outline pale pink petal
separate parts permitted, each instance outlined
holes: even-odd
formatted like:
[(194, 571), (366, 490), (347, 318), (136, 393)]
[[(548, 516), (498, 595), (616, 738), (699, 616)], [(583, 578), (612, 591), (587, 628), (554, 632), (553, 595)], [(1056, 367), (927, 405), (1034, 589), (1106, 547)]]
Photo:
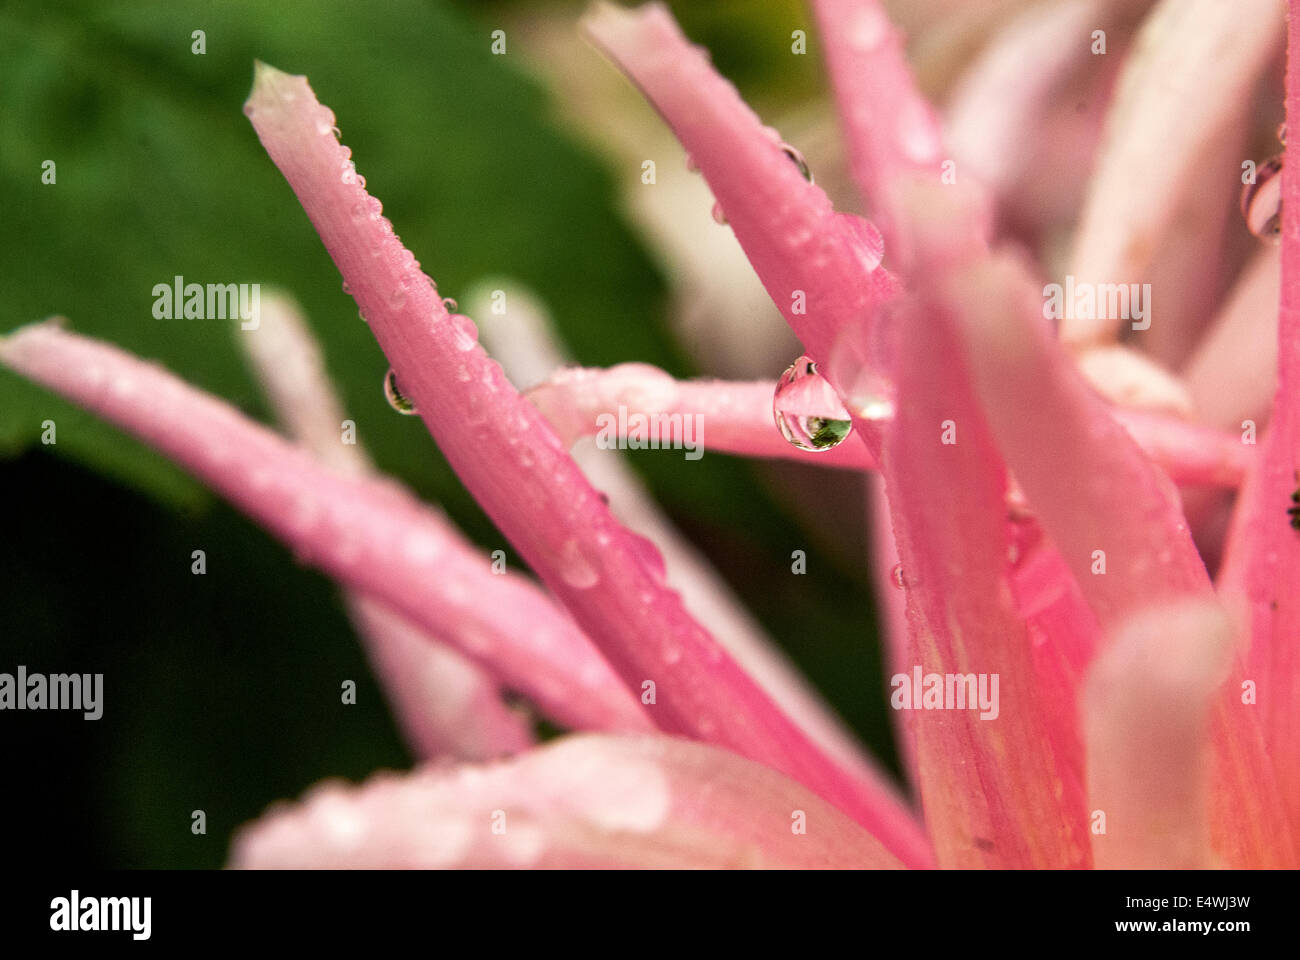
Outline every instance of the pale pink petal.
[(1280, 251), (1272, 247), (1259, 252), (1238, 279), (1221, 311), (1183, 369), (1183, 377), (1192, 398), (1199, 421), (1229, 430), (1242, 431), (1244, 420), (1252, 420), (1260, 439), (1270, 411), (1277, 384), (1276, 377), (1278, 341), (1277, 319), (1281, 264)]
[(526, 695), (559, 724), (581, 729), (645, 730), (649, 725), (641, 708), (619, 683), (610, 668), (570, 619), (537, 587), (521, 577), (493, 575), (486, 559), (450, 532), (447, 523), (401, 489), (385, 481), (347, 476), (322, 465), (314, 456), (246, 418), (229, 405), (190, 386), (163, 369), (106, 344), (60, 330), (52, 324), (36, 324), (0, 339), (0, 362), (131, 433), (187, 469), (284, 542), (302, 562), (317, 567), (343, 584), (384, 602), (410, 621), (449, 641), (492, 672), (501, 683)]
[(994, 710), (912, 708), (911, 725), (920, 791), (927, 822), (942, 867), (1083, 867), (1088, 861), (1082, 792), (1078, 788), (1081, 756), (1057, 751), (1070, 740), (1048, 727), (1053, 715), (1039, 687), (1026, 626), (1018, 615), (1006, 575), (1009, 553), (1006, 473), (977, 403), (951, 325), (951, 313), (963, 308), (951, 295), (927, 301), (899, 316), (898, 415), (886, 433), (883, 466), (907, 598), (911, 631), (910, 668), (890, 701), (899, 707), (901, 691), (915, 686), (912, 673), (980, 677), (992, 695)]
[[(1210, 140), (1249, 104), (1254, 86), (1285, 33), (1281, 0), (1244, 0), (1238, 4), (1216, 0), (1161, 0), (1150, 14), (1126, 63), (1078, 228), (1069, 273), (1080, 283), (1132, 283), (1142, 281), (1180, 197), (1187, 188)], [(1117, 331), (1116, 318), (1063, 318), (1060, 335), (1072, 344), (1112, 339)]]
[(236, 835), (229, 865), (238, 868), (887, 868), (900, 865), (870, 834), (811, 792), (769, 768), (708, 745), (664, 737), (623, 738), (576, 735), (495, 765), (424, 769), (408, 775), (383, 774), (358, 787), (334, 783), (319, 784), (299, 804), (274, 809)]
[[(664, 581), (662, 560), (651, 543), (625, 529), (594, 490), (541, 414), (521, 397), (478, 343), (476, 330), (467, 316), (449, 316), (437, 291), (367, 193), (347, 151), (333, 136), (334, 115), (318, 102), (307, 81), (259, 63), (252, 93), (245, 107), (261, 141), (300, 199), (394, 370), (401, 392), (413, 401), (444, 456), (477, 501), (607, 657), (627, 687), (641, 694), (649, 715), (660, 729), (722, 744), (794, 776), (877, 832), (909, 864), (927, 861), (927, 845), (910, 814), (892, 794), (850, 776), (813, 745), (682, 606), (681, 599)], [(778, 159), (805, 185), (792, 164), (773, 144)]]
[[(397, 723), (418, 757), (428, 759), (444, 756), (477, 761), (519, 751), (534, 742), (528, 718), (505, 704), (491, 675), (451, 647), (406, 620), (379, 601), (351, 590), (346, 596), (349, 613), (392, 708)], [(343, 442), (343, 411), (325, 368), (324, 357), (297, 304), (285, 295), (268, 290), (261, 299), (260, 321), (254, 329), (235, 328), (235, 339), (247, 357), (277, 419), (288, 434), (333, 468), (357, 476), (376, 473), (360, 441)], [(447, 537), (459, 537), (447, 523)], [(430, 510), (430, 521), (437, 522), (441, 516)]]
[(1188, 600), (1147, 609), (1117, 627), (1091, 672), (1084, 701), (1092, 846), (1097, 867), (1139, 869), (1204, 868), (1215, 865), (1210, 850), (1207, 806), (1212, 766), (1209, 738), (1211, 709), (1227, 672), (1232, 644), (1231, 625), (1213, 601)]

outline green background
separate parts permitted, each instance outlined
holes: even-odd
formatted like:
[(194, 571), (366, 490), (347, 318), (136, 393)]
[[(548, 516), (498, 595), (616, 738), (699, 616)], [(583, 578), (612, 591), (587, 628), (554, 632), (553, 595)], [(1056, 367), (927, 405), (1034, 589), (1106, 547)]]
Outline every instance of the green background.
[[(76, 329), (154, 359), (264, 421), (268, 414), (222, 322), (153, 319), (151, 287), (172, 277), (285, 287), (301, 301), (324, 345), (331, 372), (375, 460), (429, 499), (442, 503), (469, 536), (489, 548), (505, 546), (438, 455), (418, 419), (393, 415), (381, 395), (384, 362), (311, 226), (241, 112), (255, 58), (310, 77), (321, 100), (331, 106), (372, 193), (443, 292), (453, 296), (483, 276), (508, 275), (531, 286), (550, 304), (574, 357), (585, 364), (650, 361), (684, 377), (697, 372), (667, 334), (668, 284), (617, 207), (613, 173), (561, 129), (559, 104), (511, 57), (490, 56), (487, 35), (520, 6), (552, 6), (577, 19), (580, 4), (222, 2), (58, 3), (0, 3), (0, 264), (0, 332), (57, 313)], [(0, 671), (104, 672), (106, 716), (94, 724), (71, 714), (0, 713), (8, 849), (22, 861), (110, 867), (216, 867), (224, 861), (231, 829), (328, 775), (359, 779), (378, 768), (410, 765), (330, 581), (297, 565), (287, 551), (175, 467), (110, 427), (3, 371), (0, 378)], [(809, 507), (785, 503), (755, 465), (714, 455), (684, 467), (679, 453), (643, 452), (634, 461), (671, 517), (713, 559), (747, 604), (879, 755), (894, 763), (863, 554), (818, 542), (796, 519)], [(797, 2), (672, 3), (688, 32), (761, 110), (824, 95), (814, 42), (807, 57), (771, 57), (809, 17)], [(790, 551), (808, 550), (809, 575), (790, 576)], [(358, 681), (359, 704), (340, 704), (341, 680)], [(191, 550), (207, 551), (208, 575), (190, 575)], [(207, 811), (208, 835), (191, 835), (190, 811)], [(58, 422), (56, 447), (38, 440), (41, 420)], [(41, 163), (57, 162), (57, 185), (41, 184)], [(206, 31), (206, 55), (191, 54), (192, 30)]]

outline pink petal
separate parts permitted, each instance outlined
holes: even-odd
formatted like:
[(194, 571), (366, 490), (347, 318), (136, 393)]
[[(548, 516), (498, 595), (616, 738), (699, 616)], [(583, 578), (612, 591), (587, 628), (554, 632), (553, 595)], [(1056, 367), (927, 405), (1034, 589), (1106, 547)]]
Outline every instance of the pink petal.
[(498, 764), (481, 767), (427, 768), (408, 775), (381, 774), (359, 788), (335, 783), (320, 784), (297, 805), (272, 810), (236, 835), (229, 865), (238, 868), (889, 868), (900, 865), (871, 835), (808, 790), (772, 770), (713, 746), (663, 737), (574, 736)]
[(640, 706), (621, 687), (609, 667), (574, 624), (537, 587), (521, 577), (493, 575), (486, 559), (463, 543), (442, 518), (390, 483), (340, 474), (217, 399), (190, 386), (164, 370), (106, 344), (63, 331), (50, 324), (36, 324), (0, 339), (0, 362), (131, 433), (187, 469), (292, 548), (299, 560), (386, 604), (412, 622), (450, 642), (488, 669), (502, 684), (526, 694), (558, 723), (578, 728), (640, 730), (648, 726)]
[[(996, 716), (969, 709), (913, 710), (911, 718), (920, 791), (941, 866), (1060, 867), (1087, 865), (1082, 793), (1078, 788), (1080, 756), (1059, 751), (1070, 739), (1048, 725), (1053, 716), (1039, 689), (1027, 631), (1016, 611), (1006, 577), (1008, 553), (1005, 471), (975, 399), (951, 325), (951, 312), (960, 309), (960, 301), (947, 298), (930, 301), (900, 316), (899, 415), (886, 433), (883, 463), (908, 605), (912, 644), (909, 660), (925, 674), (997, 676), (999, 688)], [(943, 435), (948, 428), (958, 431), (947, 444)], [(1074, 717), (1054, 718), (1072, 728)]]

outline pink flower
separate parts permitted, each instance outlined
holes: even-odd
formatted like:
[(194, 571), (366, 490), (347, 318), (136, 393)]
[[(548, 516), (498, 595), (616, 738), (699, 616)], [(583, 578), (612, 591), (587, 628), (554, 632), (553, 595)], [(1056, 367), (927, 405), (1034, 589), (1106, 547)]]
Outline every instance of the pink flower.
[[(1180, 321), (1124, 299), (1134, 316), (1067, 309), (1051, 324), (1041, 267), (1008, 241), (1021, 210), (1011, 188), (1032, 179), (1010, 145), (1058, 121), (1078, 136), (1078, 119), (1059, 116), (1054, 94), (1088, 54), (1089, 3), (1027, 16), (992, 41), (952, 102), (947, 146), (934, 112), (913, 83), (898, 36), (874, 0), (814, 2), (854, 176), (875, 223), (840, 211), (657, 4), (629, 12), (600, 3), (584, 22), (588, 35), (644, 92), (689, 152), (759, 277), (852, 421), (852, 436), (823, 453), (796, 449), (772, 425), (772, 383), (680, 382), (646, 365), (558, 372), (521, 395), (395, 236), (306, 80), (260, 64), (245, 112), (311, 219), (415, 409), (470, 492), (543, 581), (497, 574), (438, 512), (382, 479), (357, 451), (339, 453), (334, 400), (292, 306), (271, 300), (253, 361), (294, 444), (150, 364), (45, 323), (0, 339), (0, 361), (139, 435), (210, 484), (340, 583), (406, 732), (422, 756), (494, 761), (380, 775), (361, 787), (325, 786), (243, 830), (231, 855), (234, 866), (1295, 867), (1299, 862), (1300, 734), (1300, 461), (1300, 225), (1283, 215), (1276, 393), (1256, 455), (1253, 406), (1272, 372), (1243, 362), (1236, 344), (1275, 322), (1269, 310), (1267, 256), (1245, 278), (1181, 376), (1165, 370), (1139, 344)], [(709, 449), (873, 472), (888, 500), (875, 551), (889, 617), (892, 685), (916, 807), (863, 755), (804, 684), (705, 580), (666, 533), (654, 543), (625, 526), (568, 449), (614, 408), (651, 417), (700, 417)], [(1196, 182), (1198, 150), (1239, 111), (1283, 32), (1279, 5), (1260, 1), (1254, 18), (1215, 3), (1166, 0), (1152, 11), (1120, 74), (1082, 205), (1066, 286), (1110, 297), (1146, 272)], [(1210, 511), (1207, 488), (1240, 488), (1216, 583), (1194, 541), (1187, 514)], [(540, 748), (501, 700), (502, 687), (519, 691), (572, 735)], [(1282, 166), (1281, 209), (1300, 210), (1296, 169)], [(1300, 111), (1300, 57), (1288, 62), (1287, 115)]]

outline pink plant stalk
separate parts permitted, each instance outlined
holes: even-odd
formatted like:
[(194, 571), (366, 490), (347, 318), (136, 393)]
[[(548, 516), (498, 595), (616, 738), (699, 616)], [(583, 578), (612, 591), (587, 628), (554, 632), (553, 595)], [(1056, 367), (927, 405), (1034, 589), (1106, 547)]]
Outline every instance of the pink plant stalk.
[[(307, 82), (261, 65), (245, 112), (312, 220), (408, 395), (461, 479), (582, 628), (572, 627), (535, 587), (473, 572), (483, 563), (404, 495), (370, 478), (343, 475), (157, 369), (44, 324), (0, 339), (0, 361), (139, 434), (188, 467), (328, 572), (469, 654), (500, 684), (522, 690), (558, 718), (575, 695), (601, 702), (569, 706), (569, 726), (618, 731), (649, 719), (667, 736), (575, 736), (497, 764), (381, 776), (361, 788), (326, 787), (244, 829), (231, 856), (234, 866), (625, 866), (1296, 867), (1300, 808), (1300, 669), (1292, 641), (1300, 632), (1300, 537), (1287, 510), (1300, 514), (1300, 173), (1284, 167), (1278, 389), (1259, 461), (1209, 427), (1116, 408), (1099, 394), (1178, 408), (1186, 388), (1130, 347), (1076, 357), (1042, 317), (1042, 284), (1022, 255), (995, 243), (996, 198), (975, 182), (943, 183), (939, 131), (874, 0), (827, 0), (816, 5), (858, 181), (898, 252), (896, 260), (870, 222), (838, 212), (658, 4), (629, 13), (601, 3), (584, 23), (590, 37), (640, 86), (690, 153), (771, 297), (838, 394), (856, 428), (839, 466), (874, 469), (884, 493), (875, 555), (895, 583), (885, 615), (889, 664), (900, 671), (1001, 677), (1002, 700), (994, 718), (966, 710), (908, 710), (902, 749), (921, 807), (910, 810), (874, 772), (833, 760), (722, 650), (666, 586), (662, 557), (619, 523), (565, 450), (601, 406), (621, 402), (649, 412), (706, 413), (726, 449), (753, 456), (775, 452), (755, 430), (767, 385), (679, 383), (643, 365), (558, 375), (522, 398), (481, 348), (470, 320), (452, 315), (380, 213)], [(1246, 476), (1217, 586), (1194, 545), (1175, 481), (1232, 486)], [(1148, 27), (1120, 102), (1141, 116), (1182, 107), (1134, 85), (1184, 32), (1172, 3), (1162, 3)], [(1230, 88), (1239, 96), (1282, 26), (1245, 28), (1231, 59)], [(1217, 96), (1172, 126), (1183, 173), (1203, 131), (1232, 112), (1232, 97)], [(1078, 250), (1105, 249), (1095, 211), (1117, 201), (1104, 157)], [(1117, 222), (1124, 245), (1160, 227), (1173, 200), (1168, 193)], [(1292, 0), (1286, 114), (1300, 117), (1300, 0)], [(458, 602), (460, 589), (492, 590), (497, 620)], [(1123, 114), (1114, 118), (1107, 158), (1138, 136)], [(1194, 22), (1220, 22), (1200, 2), (1185, 5)], [(534, 623), (551, 624), (551, 643), (536, 643)], [(579, 679), (560, 669), (567, 657), (583, 665)]]

